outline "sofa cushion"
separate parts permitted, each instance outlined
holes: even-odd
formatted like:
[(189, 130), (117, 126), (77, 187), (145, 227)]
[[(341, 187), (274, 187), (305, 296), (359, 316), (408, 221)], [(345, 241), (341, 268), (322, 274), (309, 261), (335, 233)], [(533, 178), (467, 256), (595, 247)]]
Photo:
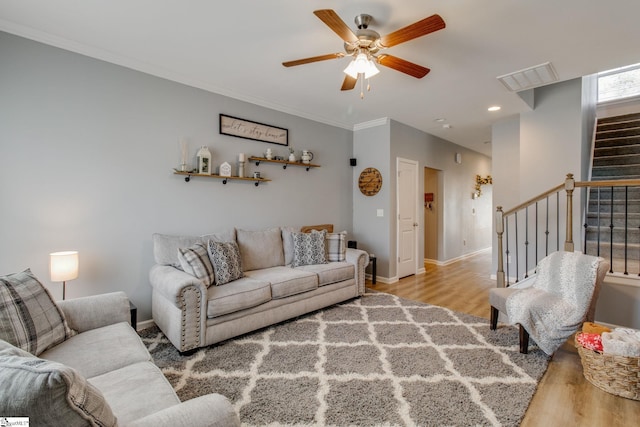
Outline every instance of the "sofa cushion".
[(211, 318), (220, 316), (238, 311), (256, 306), (271, 300), (271, 288), (268, 282), (261, 281), (246, 277), (244, 277), (224, 286), (216, 286), (210, 287), (208, 291), (207, 316)]
[(283, 298), (318, 288), (318, 278), (316, 274), (282, 266), (283, 267), (275, 267), (247, 272), (247, 276), (257, 280), (270, 283), (271, 287), (271, 294), (273, 299)]
[(325, 264), (306, 265), (298, 267), (295, 269), (316, 274), (318, 277), (319, 286), (324, 286), (329, 284), (355, 278), (355, 268), (353, 264), (346, 262), (332, 262)]
[(206, 245), (202, 243), (197, 243), (190, 247), (178, 249), (178, 257), (182, 270), (202, 280), (203, 284), (207, 287), (214, 283), (214, 271)]
[(167, 265), (182, 269), (178, 257), (178, 249), (183, 248), (190, 247), (198, 243), (202, 242), (202, 238), (195, 236), (176, 236), (156, 233), (152, 235), (154, 256), (155, 262), (161, 265)]
[(236, 230), (236, 236), (242, 259), (242, 264), (245, 271), (254, 270), (284, 265), (284, 252), (280, 227), (259, 231)]
[(117, 415), (119, 425), (124, 426), (134, 421), (180, 403), (180, 401), (172, 387), (158, 367), (151, 362), (140, 362), (92, 378), (88, 381), (101, 391), (113, 411)]
[(223, 285), (243, 277), (243, 273), (242, 262), (238, 246), (236, 242), (216, 242), (212, 240), (208, 242), (208, 251), (215, 275), (215, 285)]
[(59, 363), (38, 358), (5, 342), (0, 340), (0, 410), (1, 415), (11, 415), (28, 416), (33, 423), (38, 425), (75, 426), (97, 425), (102, 426), (117, 426), (117, 420), (101, 392), (87, 381), (74, 369)]
[(346, 248), (347, 250), (346, 238), (347, 232), (345, 231), (338, 233), (327, 233), (325, 241), (326, 245), (326, 253), (327, 261), (332, 262), (336, 262), (345, 261), (346, 257)]
[(22, 272), (0, 277), (0, 338), (16, 346), (37, 356), (47, 349), (61, 343), (75, 334), (68, 326), (63, 313), (54, 302), (49, 292), (36, 278), (29, 269)]
[(319, 231), (314, 230), (309, 233), (293, 233), (294, 252), (293, 256), (292, 267), (297, 267), (302, 265), (319, 264), (326, 263), (325, 242), (326, 230)]
[(151, 360), (149, 353), (137, 334), (127, 322), (122, 322), (86, 331), (73, 337), (43, 353), (41, 357), (71, 366), (87, 379), (122, 367), (134, 363)]

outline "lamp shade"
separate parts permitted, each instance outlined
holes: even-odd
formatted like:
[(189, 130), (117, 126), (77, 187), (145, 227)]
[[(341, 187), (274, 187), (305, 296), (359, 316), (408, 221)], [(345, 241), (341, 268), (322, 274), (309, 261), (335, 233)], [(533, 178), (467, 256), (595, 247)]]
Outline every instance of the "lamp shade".
[(56, 282), (63, 282), (69, 280), (75, 279), (78, 277), (79, 263), (78, 251), (65, 251), (63, 252), (50, 253), (50, 273), (51, 281)]

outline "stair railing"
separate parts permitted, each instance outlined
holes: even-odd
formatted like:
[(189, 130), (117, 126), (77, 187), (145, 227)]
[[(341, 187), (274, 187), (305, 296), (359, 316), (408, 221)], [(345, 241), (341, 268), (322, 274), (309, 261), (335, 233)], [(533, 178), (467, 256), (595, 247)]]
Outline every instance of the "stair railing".
[[(560, 231), (563, 225), (560, 220), (562, 211), (565, 211), (563, 251), (574, 251), (573, 230), (574, 223), (580, 223), (580, 219), (576, 220), (573, 208), (573, 193), (576, 188), (585, 188), (584, 253), (588, 253), (587, 248), (587, 231), (588, 227), (586, 216), (589, 202), (588, 189), (593, 188), (598, 189), (596, 204), (599, 208), (602, 201), (600, 195), (600, 188), (607, 188), (611, 190), (610, 201), (610, 251), (608, 258), (612, 267), (609, 273), (614, 273), (614, 253), (613, 249), (614, 243), (622, 243), (624, 251), (624, 275), (628, 275), (629, 250), (632, 244), (637, 249), (638, 275), (640, 277), (640, 225), (638, 225), (638, 235), (630, 239), (633, 230), (629, 226), (629, 210), (630, 202), (627, 196), (630, 187), (640, 187), (640, 179), (626, 180), (591, 181), (576, 182), (571, 174), (567, 174), (565, 182), (549, 190), (506, 211), (500, 205), (496, 208), (495, 225), (497, 236), (497, 287), (504, 287), (529, 276), (534, 270), (539, 260), (548, 255), (549, 251), (560, 250)], [(613, 198), (615, 189), (623, 189), (625, 193), (623, 242), (614, 242), (614, 219)], [(601, 231), (598, 226), (596, 252), (592, 255), (608, 257), (601, 253), (600, 235)], [(544, 247), (540, 247), (539, 238), (543, 234)], [(598, 225), (602, 215), (598, 209)], [(534, 242), (530, 242), (531, 232), (535, 238)], [(515, 276), (511, 275), (511, 268), (515, 268)], [(561, 191), (565, 191), (565, 198), (560, 197)], [(524, 230), (524, 240), (519, 239)], [(516, 259), (512, 263), (512, 254)], [(519, 256), (524, 251), (524, 258)], [(529, 250), (533, 245), (533, 253)], [(505, 269), (505, 255), (507, 260)], [(636, 199), (634, 203), (640, 203)]]

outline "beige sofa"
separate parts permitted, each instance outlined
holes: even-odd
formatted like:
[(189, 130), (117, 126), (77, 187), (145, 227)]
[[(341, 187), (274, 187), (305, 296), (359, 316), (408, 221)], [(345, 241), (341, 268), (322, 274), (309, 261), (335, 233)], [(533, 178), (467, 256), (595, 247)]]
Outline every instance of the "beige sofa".
[[(236, 426), (241, 424), (233, 407), (226, 397), (218, 394), (209, 394), (181, 403), (169, 382), (153, 361), (143, 342), (129, 324), (130, 312), (127, 296), (121, 292), (106, 294), (57, 302), (69, 326), (78, 333), (40, 354), (38, 358), (0, 339), (0, 371), (3, 384), (0, 393), (0, 416), (28, 416), (32, 426), (39, 425), (61, 426), (90, 425), (148, 426)], [(92, 393), (87, 382), (99, 390), (99, 394)], [(75, 411), (65, 409), (73, 404)]]
[[(155, 264), (150, 271), (150, 282), (152, 286), (152, 313), (154, 321), (178, 350), (184, 352), (209, 345), (362, 295), (365, 289), (364, 270), (369, 261), (367, 252), (355, 249), (345, 249), (345, 261), (291, 267), (294, 256), (293, 237), (301, 229), (289, 227), (277, 227), (272, 229), (254, 231), (235, 229), (221, 233), (198, 236), (173, 236), (158, 234), (153, 235)], [(190, 246), (200, 242), (205, 244), (209, 241), (236, 241), (240, 252), (245, 277), (220, 286), (207, 286), (199, 279), (181, 270), (177, 255), (178, 249)]]

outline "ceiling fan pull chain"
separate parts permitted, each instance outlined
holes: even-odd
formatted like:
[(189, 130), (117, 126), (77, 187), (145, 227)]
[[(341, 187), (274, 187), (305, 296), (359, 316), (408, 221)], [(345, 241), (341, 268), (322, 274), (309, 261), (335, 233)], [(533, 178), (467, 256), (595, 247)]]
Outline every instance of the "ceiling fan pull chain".
[(371, 88), (370, 83), (370, 79), (367, 79), (367, 92), (369, 92)]
[(361, 99), (364, 99), (364, 77), (362, 76), (361, 80), (360, 78), (361, 91), (360, 95)]

